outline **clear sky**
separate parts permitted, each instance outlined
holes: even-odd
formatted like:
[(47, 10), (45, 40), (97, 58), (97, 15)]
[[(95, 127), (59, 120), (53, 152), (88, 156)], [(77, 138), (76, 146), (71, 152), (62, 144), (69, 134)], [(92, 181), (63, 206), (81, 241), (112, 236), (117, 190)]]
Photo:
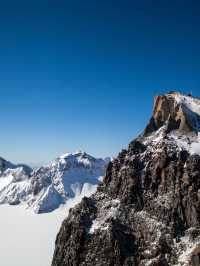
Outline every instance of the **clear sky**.
[(96, 156), (116, 155), (134, 137), (143, 130), (151, 114), (153, 99), (154, 95), (172, 90), (192, 91), (194, 95), (200, 96), (200, 6), (199, 1), (166, 1), (150, 0), (142, 1), (79, 0), (47, 1), (43, 0), (27, 1), (0, 1), (0, 113), (1, 117), (0, 140), (0, 155), (12, 161), (17, 162), (35, 163), (48, 161), (60, 154), (81, 149)]

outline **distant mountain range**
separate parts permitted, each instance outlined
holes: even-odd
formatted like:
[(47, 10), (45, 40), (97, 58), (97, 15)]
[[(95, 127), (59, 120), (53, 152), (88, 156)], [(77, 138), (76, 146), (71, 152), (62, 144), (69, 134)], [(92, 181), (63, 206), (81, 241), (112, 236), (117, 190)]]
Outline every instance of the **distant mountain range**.
[(79, 152), (65, 154), (59, 157), (52, 162), (37, 169), (33, 170), (28, 166), (24, 165), (15, 165), (8, 161), (0, 157), (0, 204), (9, 204), (13, 205), (22, 204), (34, 210), (34, 212), (39, 213), (50, 212), (57, 208), (62, 204), (63, 204), (70, 198), (77, 196), (77, 195), (88, 196), (94, 191), (101, 178), (105, 173), (106, 166), (110, 160), (109, 158), (103, 159), (97, 159), (84, 152), (79, 151)]

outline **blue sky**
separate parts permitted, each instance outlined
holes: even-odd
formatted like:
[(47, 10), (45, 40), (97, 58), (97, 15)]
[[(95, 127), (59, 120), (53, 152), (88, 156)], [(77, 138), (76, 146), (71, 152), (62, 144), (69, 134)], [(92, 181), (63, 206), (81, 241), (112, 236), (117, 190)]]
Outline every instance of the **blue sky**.
[(48, 161), (60, 154), (79, 149), (84, 150), (96, 156), (116, 155), (134, 137), (143, 130), (151, 114), (154, 95), (166, 92), (170, 90), (192, 91), (194, 95), (200, 96), (199, 88), (200, 80), (200, 19), (199, 15), (200, 5), (197, 1), (125, 1), (66, 1), (8, 1), (0, 1), (0, 109), (1, 119), (0, 142), (0, 155), (15, 162), (35, 163)]

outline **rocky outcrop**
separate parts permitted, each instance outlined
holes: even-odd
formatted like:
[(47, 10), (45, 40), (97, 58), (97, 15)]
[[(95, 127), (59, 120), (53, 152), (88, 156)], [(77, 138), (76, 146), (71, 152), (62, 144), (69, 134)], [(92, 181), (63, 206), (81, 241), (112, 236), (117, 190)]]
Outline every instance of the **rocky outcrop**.
[[(145, 130), (145, 134), (149, 134), (157, 130), (163, 126), (163, 125), (167, 124), (166, 131), (167, 133), (173, 130), (179, 130), (184, 132), (182, 133), (191, 132), (198, 132), (198, 126), (197, 126), (195, 121), (194, 120), (200, 121), (200, 116), (196, 113), (191, 110), (186, 104), (184, 104), (184, 96), (183, 96), (179, 93), (173, 92), (173, 93), (165, 95), (163, 95), (155, 97), (153, 115), (148, 125)], [(178, 99), (182, 99), (183, 101), (182, 101)], [(186, 99), (189, 97), (185, 98)]]
[[(194, 113), (194, 105), (189, 109), (188, 101), (198, 101), (190, 97), (179, 95), (179, 97), (186, 97), (187, 105), (176, 99), (177, 94), (172, 94), (156, 97), (153, 117), (145, 132), (135, 140), (130, 143), (128, 149), (121, 152), (116, 159), (109, 163), (103, 183), (98, 188), (97, 192), (91, 198), (84, 198), (80, 204), (70, 211), (69, 215), (63, 223), (57, 238), (52, 266), (130, 266), (145, 266), (190, 265), (195, 266), (200, 265), (200, 155), (192, 153), (187, 145), (180, 146), (177, 137), (185, 139), (185, 133), (190, 141), (198, 141), (198, 112)], [(186, 106), (191, 112), (185, 111)], [(180, 114), (180, 107), (183, 112)], [(149, 125), (153, 122), (153, 127)]]

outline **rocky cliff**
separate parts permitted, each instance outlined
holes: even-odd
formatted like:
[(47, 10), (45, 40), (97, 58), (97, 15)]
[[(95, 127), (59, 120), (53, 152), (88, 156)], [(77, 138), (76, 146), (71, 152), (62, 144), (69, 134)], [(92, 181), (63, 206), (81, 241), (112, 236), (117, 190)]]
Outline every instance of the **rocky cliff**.
[(103, 183), (98, 188), (97, 192), (91, 198), (84, 198), (80, 204), (70, 211), (69, 215), (63, 223), (57, 237), (52, 266), (163, 266), (171, 265), (200, 266), (200, 154), (200, 139), (199, 135), (200, 123), (200, 100), (177, 93), (171, 93), (156, 97), (152, 117), (147, 127), (141, 135), (129, 144), (128, 149), (121, 152), (116, 159), (109, 163)]

